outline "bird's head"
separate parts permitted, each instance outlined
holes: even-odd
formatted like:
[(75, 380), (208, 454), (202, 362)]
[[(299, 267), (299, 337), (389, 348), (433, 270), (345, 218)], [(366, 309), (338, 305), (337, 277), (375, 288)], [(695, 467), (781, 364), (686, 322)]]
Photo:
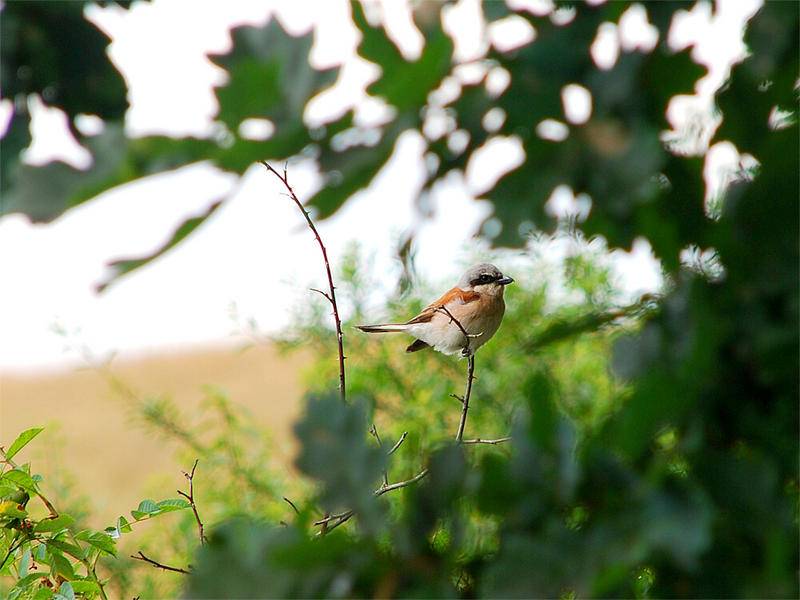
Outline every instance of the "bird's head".
[(471, 267), (466, 271), (460, 280), (458, 285), (461, 289), (481, 293), (502, 293), (504, 287), (514, 281), (513, 278), (505, 276), (496, 266), (488, 263), (483, 263)]

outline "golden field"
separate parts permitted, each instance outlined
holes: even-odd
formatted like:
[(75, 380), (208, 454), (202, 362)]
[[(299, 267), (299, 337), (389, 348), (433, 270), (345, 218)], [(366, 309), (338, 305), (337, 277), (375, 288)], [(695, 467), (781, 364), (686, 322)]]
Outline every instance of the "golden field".
[(33, 471), (45, 476), (44, 489), (57, 494), (58, 482), (72, 479), (76, 489), (91, 489), (92, 525), (101, 528), (136, 506), (141, 499), (152, 495), (173, 496), (175, 487), (183, 485), (181, 471), (191, 466), (178, 463), (176, 453), (177, 445), (146, 431), (136, 418), (124, 396), (109, 383), (111, 374), (142, 396), (169, 396), (185, 414), (198, 410), (205, 396), (203, 386), (212, 385), (225, 391), (233, 403), (246, 407), (257, 425), (267, 427), (272, 433), (277, 462), (289, 465), (294, 449), (291, 426), (299, 414), (303, 389), (300, 379), (301, 365), (308, 359), (299, 352), (285, 357), (269, 346), (256, 346), (243, 351), (229, 348), (204, 349), (178, 354), (164, 354), (113, 362), (108, 372), (86, 369), (34, 374), (0, 374), (0, 445), (8, 446), (22, 430), (32, 427), (45, 427), (45, 431), (17, 456), (19, 462), (32, 461)]

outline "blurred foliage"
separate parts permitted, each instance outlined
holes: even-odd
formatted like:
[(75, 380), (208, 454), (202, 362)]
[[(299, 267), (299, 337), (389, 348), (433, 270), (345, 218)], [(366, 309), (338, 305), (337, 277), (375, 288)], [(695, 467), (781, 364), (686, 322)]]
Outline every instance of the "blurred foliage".
[[(611, 247), (629, 247), (636, 237), (646, 237), (670, 277), (670, 287), (654, 311), (648, 301), (620, 310), (591, 259), (570, 262), (567, 280), (584, 299), (553, 310), (536, 284), (536, 272), (508, 295), (509, 312), (498, 339), (480, 352), (469, 431), (482, 437), (513, 435), (509, 445), (457, 447), (450, 441), (463, 372), (453, 361), (429, 352), (403, 356), (398, 342), (347, 336), (350, 395), (365, 399), (344, 408), (326, 393), (335, 377), (334, 338), (310, 317), (297, 332), (327, 354), (315, 372), (315, 396), (297, 430), (302, 446), (298, 467), (320, 485), (299, 506), (295, 522), (285, 527), (258, 508), (220, 526), (200, 552), (186, 591), (189, 597), (327, 596), (520, 597), (799, 597), (798, 585), (798, 250), (798, 3), (768, 1), (746, 27), (748, 55), (714, 98), (722, 120), (711, 141), (727, 141), (756, 158), (758, 168), (741, 174), (706, 214), (703, 152), (688, 155), (663, 141), (667, 103), (677, 94), (689, 94), (703, 72), (686, 51), (675, 53), (665, 43), (673, 16), (690, 3), (647, 3), (646, 11), (661, 40), (652, 52), (624, 51), (607, 71), (594, 66), (589, 49), (602, 23), (617, 23), (628, 3), (561, 8), (563, 20), (512, 10), (496, 1), (483, 6), (490, 21), (513, 14), (534, 26), (535, 40), (508, 52), (489, 49), (486, 77), (446, 102), (433, 93), (454, 73), (453, 43), (442, 30), (438, 4), (421, 3), (414, 15), (427, 43), (418, 60), (405, 60), (380, 26), (371, 25), (359, 4), (352, 4), (353, 19), (362, 36), (357, 52), (383, 71), (367, 91), (393, 107), (391, 118), (376, 132), (364, 132), (349, 113), (313, 131), (302, 123), (302, 106), (331, 82), (337, 71), (317, 72), (306, 62), (311, 36), (290, 39), (276, 23), (235, 29), (232, 52), (212, 58), (232, 75), (216, 92), (225, 135), (206, 140), (151, 137), (102, 146), (118, 129), (111, 114), (103, 135), (83, 142), (109, 148), (86, 173), (56, 163), (37, 168), (12, 163), (28, 138), (15, 117), (4, 141), (4, 211), (19, 210), (45, 220), (115, 184), (202, 159), (239, 174), (258, 159), (315, 156), (325, 181), (310, 203), (320, 217), (331, 215), (381, 171), (402, 132), (421, 129), (428, 115), (443, 110), (468, 137), (466, 148), (454, 151), (453, 131), (427, 142), (432, 164), (424, 188), (465, 166), (493, 135), (517, 136), (526, 154), (522, 165), (501, 177), (486, 196), (501, 227), (495, 244), (518, 247), (532, 228), (550, 232), (557, 226), (544, 207), (555, 186), (565, 184), (592, 197), (591, 211), (579, 228), (587, 235), (602, 235)], [(562, 120), (562, 88), (577, 83), (592, 93), (593, 115), (559, 143), (540, 138), (535, 127), (544, 119)], [(374, 420), (386, 445), (408, 430), (408, 438), (387, 464), (391, 481), (403, 481), (426, 467), (426, 479), (377, 500), (374, 495), (385, 459), (366, 432)], [(317, 503), (326, 510), (357, 509), (355, 518), (320, 539), (313, 539)], [(682, 250), (713, 251), (717, 267), (713, 278), (679, 265)], [(263, 143), (241, 138), (238, 125), (251, 117), (271, 119), (276, 133)], [(11, 3), (3, 9), (3, 49), (23, 43), (6, 15), (10, 5), (22, 16), (29, 4)], [(385, 307), (388, 314), (406, 318), (422, 305), (422, 295)], [(86, 93), (78, 106), (58, 104), (68, 110), (100, 113), (99, 100)], [(509, 74), (508, 87), (490, 94), (485, 83), (492, 72)], [(483, 116), (496, 107), (506, 116), (496, 132), (485, 129)], [(369, 269), (349, 268), (356, 318), (360, 318), (357, 278)], [(638, 315), (646, 319), (624, 335), (608, 325)], [(46, 93), (42, 84), (5, 88), (4, 94)], [(161, 425), (172, 422), (170, 412), (154, 403), (151, 413)], [(191, 429), (172, 428), (169, 434), (191, 440)]]
[[(116, 540), (124, 533), (130, 533), (133, 526), (160, 515), (189, 508), (191, 504), (182, 498), (167, 499), (157, 502), (146, 498), (132, 511), (130, 520), (123, 516), (119, 517), (116, 524), (101, 532), (86, 527), (75, 517), (59, 509), (44, 495), (41, 476), (31, 473), (30, 463), (17, 464), (12, 459), (41, 432), (41, 427), (23, 431), (6, 450), (0, 449), (0, 544), (0, 576), (13, 577), (14, 585), (4, 591), (9, 600), (36, 598), (41, 599), (71, 600), (77, 596), (87, 598), (107, 598), (106, 581), (98, 573), (98, 564), (104, 556), (116, 557), (117, 553)], [(5, 587), (0, 579), (0, 591)]]

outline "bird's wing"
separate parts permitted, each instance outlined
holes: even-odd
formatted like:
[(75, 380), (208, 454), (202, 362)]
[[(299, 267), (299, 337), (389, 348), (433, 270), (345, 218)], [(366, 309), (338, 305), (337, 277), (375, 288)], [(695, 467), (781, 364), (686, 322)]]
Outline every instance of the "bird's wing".
[(473, 291), (467, 291), (454, 287), (428, 306), (419, 314), (405, 323), (407, 324), (413, 324), (430, 322), (440, 307), (449, 305), (454, 302), (465, 304), (476, 301), (480, 298), (480, 294)]

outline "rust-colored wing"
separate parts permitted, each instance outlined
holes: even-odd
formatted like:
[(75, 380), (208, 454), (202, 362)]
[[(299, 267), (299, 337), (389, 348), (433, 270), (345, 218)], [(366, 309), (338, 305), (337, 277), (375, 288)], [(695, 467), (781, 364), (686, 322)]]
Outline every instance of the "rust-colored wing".
[(480, 294), (473, 291), (465, 291), (457, 287), (454, 287), (428, 306), (417, 316), (406, 322), (406, 324), (410, 324), (425, 323), (430, 321), (436, 313), (439, 307), (444, 306), (458, 300), (461, 304), (465, 304), (476, 301), (480, 298)]

